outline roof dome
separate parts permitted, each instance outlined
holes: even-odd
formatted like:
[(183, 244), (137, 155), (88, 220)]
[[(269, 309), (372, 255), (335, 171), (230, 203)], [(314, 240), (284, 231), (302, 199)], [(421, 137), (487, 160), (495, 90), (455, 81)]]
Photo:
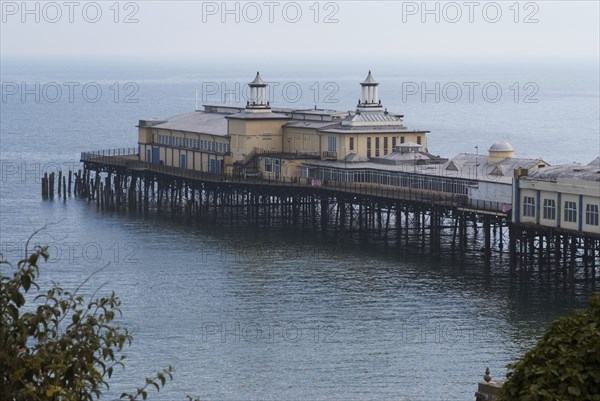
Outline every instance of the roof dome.
[(373, 77), (370, 70), (369, 69), (368, 75), (364, 81), (360, 83), (362, 84), (360, 85), (378, 85), (378, 83)]
[(260, 76), (259, 72), (257, 71), (255, 79), (251, 82), (248, 84), (251, 86), (266, 86), (266, 84), (262, 79)]
[(503, 141), (500, 142), (494, 143), (489, 149), (488, 151), (493, 152), (510, 152), (515, 151), (513, 147), (510, 143)]

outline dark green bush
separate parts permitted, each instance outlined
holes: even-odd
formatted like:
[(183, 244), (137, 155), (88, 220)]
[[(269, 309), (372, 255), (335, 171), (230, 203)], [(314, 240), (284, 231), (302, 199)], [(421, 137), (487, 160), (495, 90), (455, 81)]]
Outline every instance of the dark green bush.
[(577, 311), (556, 320), (549, 326), (538, 343), (519, 360), (508, 366), (507, 380), (502, 389), (501, 400), (512, 401), (600, 401), (600, 293), (596, 293), (589, 300), (590, 309), (583, 311)]

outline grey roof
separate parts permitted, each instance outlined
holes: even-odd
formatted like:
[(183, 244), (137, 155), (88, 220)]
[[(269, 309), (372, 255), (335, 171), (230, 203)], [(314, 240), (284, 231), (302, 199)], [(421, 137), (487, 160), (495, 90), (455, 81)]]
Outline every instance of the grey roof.
[(284, 114), (274, 113), (271, 110), (267, 109), (267, 111), (263, 111), (255, 112), (244, 111), (239, 113), (231, 114), (226, 115), (225, 118), (228, 119), (254, 120), (280, 119), (290, 119), (290, 117)]
[(362, 134), (391, 133), (397, 133), (401, 134), (412, 133), (428, 133), (431, 131), (421, 130), (409, 130), (403, 126), (393, 127), (395, 126), (343, 126), (339, 124), (330, 128), (323, 129), (322, 132), (347, 134), (348, 133)]
[(401, 125), (403, 120), (398, 116), (383, 112), (363, 112), (361, 113), (357, 113), (353, 115), (347, 117), (344, 121), (345, 122), (355, 123), (359, 122), (370, 123), (389, 123), (389, 125)]
[(588, 166), (596, 166), (600, 167), (600, 156), (598, 157), (589, 163)]
[(152, 126), (155, 128), (173, 130), (221, 136), (227, 136), (227, 122), (224, 114), (216, 113), (208, 113), (200, 111), (187, 113), (178, 115), (168, 118), (166, 122)]
[(251, 82), (250, 81), (249, 85), (256, 86), (266, 86), (266, 83), (262, 80), (258, 71), (257, 72), (255, 79)]
[(349, 153), (344, 159), (344, 161), (353, 163), (360, 162), (367, 162), (369, 159), (360, 155), (357, 154), (353, 152), (351, 153)]
[(489, 151), (505, 152), (506, 151), (514, 151), (513, 147), (510, 143), (503, 141), (500, 142), (494, 143), (489, 149)]
[(509, 183), (512, 182), (513, 170), (520, 168), (529, 170), (536, 169), (537, 165), (542, 164), (549, 165), (541, 159), (512, 158), (508, 158), (496, 163), (489, 163), (488, 155), (479, 155), (467, 153), (461, 153), (444, 163), (444, 169), (454, 171), (459, 175), (476, 175), (481, 181), (505, 182)]
[(554, 181), (558, 179), (569, 179), (578, 180), (595, 181), (600, 182), (600, 167), (596, 166), (585, 166), (578, 164), (570, 164), (566, 165), (562, 165), (543, 168), (532, 174), (527, 177), (522, 177), (525, 179), (534, 179)]
[(366, 78), (361, 84), (372, 85), (378, 85), (378, 83), (373, 77), (370, 70), (369, 69), (368, 75)]
[[(346, 166), (343, 161), (317, 161), (303, 164), (311, 166), (356, 169), (367, 169), (385, 171), (411, 173), (453, 178), (468, 180), (475, 180), (479, 181), (503, 184), (511, 184), (513, 179), (512, 168), (522, 168), (533, 169), (538, 163), (543, 162), (541, 159), (508, 159), (498, 164), (488, 164), (486, 156), (480, 156), (473, 154), (467, 154), (463, 153), (458, 155), (453, 159), (441, 164), (400, 163), (398, 164), (382, 164), (372, 161), (359, 163), (355, 163)], [(493, 170), (499, 167), (512, 173), (503, 175), (493, 174)], [(448, 169), (447, 166), (455, 160), (459, 170)]]
[[(393, 152), (378, 158), (372, 159), (376, 162), (380, 162), (386, 164), (412, 163), (418, 160), (431, 160), (432, 158), (428, 153), (411, 151), (409, 152)], [(421, 145), (416, 145), (419, 147)]]
[(285, 127), (300, 128), (308, 128), (321, 129), (339, 124), (338, 122), (330, 121), (324, 121), (302, 120), (292, 120), (284, 125)]
[(323, 109), (313, 108), (311, 109), (292, 109), (292, 112), (301, 114), (316, 115), (328, 115), (341, 114), (345, 114), (343, 113), (345, 112), (331, 109)]

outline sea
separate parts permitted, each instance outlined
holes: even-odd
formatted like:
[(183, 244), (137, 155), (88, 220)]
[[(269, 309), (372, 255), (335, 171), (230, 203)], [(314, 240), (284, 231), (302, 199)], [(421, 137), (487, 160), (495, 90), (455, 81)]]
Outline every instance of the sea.
[(257, 69), (269, 86), (269, 99), (273, 107), (354, 110), (369, 68), (380, 83), (379, 95), (387, 111), (404, 115), (406, 128), (428, 130), (428, 151), (447, 158), (463, 152), (485, 154), (493, 142), (508, 141), (515, 147), (517, 157), (540, 158), (549, 164), (588, 163), (600, 154), (600, 83), (599, 65), (563, 62), (472, 64), (445, 61), (305, 64), (274, 62), (155, 62), (32, 60), (1, 60), (2, 98), (0, 116), (0, 245), (3, 256), (14, 263), (24, 256), (27, 239), (38, 229), (30, 244), (49, 245), (50, 259), (41, 265), (40, 283), (46, 287), (55, 281), (72, 291), (91, 275), (81, 290), (84, 295), (116, 293), (122, 301), (122, 315), (116, 319), (133, 333), (134, 341), (125, 351), (125, 368), (115, 370), (105, 397), (112, 400), (145, 384), (145, 377), (171, 365), (175, 376), (160, 392), (148, 395), (153, 400), (184, 400), (187, 394), (205, 400), (362, 400), (471, 401), (487, 366), (495, 380), (503, 380), (509, 364), (531, 347), (553, 320), (585, 305), (595, 287), (582, 281), (570, 286), (544, 281), (540, 274), (510, 275), (507, 254), (495, 255), (489, 267), (478, 252), (470, 251), (462, 262), (445, 256), (435, 259), (394, 245), (305, 230), (195, 224), (152, 214), (138, 215), (98, 210), (95, 204), (75, 197), (47, 200), (41, 198), (41, 176), (46, 172), (79, 168), (80, 152), (137, 146), (137, 127), (139, 119), (165, 118), (213, 103), (246, 104), (245, 84), (253, 80)]

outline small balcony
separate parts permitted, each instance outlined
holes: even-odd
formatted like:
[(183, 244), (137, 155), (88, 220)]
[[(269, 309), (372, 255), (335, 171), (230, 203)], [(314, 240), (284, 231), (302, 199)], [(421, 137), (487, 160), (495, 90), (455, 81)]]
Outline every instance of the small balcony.
[(337, 160), (337, 152), (335, 151), (324, 151), (322, 154), (323, 159), (330, 160)]

